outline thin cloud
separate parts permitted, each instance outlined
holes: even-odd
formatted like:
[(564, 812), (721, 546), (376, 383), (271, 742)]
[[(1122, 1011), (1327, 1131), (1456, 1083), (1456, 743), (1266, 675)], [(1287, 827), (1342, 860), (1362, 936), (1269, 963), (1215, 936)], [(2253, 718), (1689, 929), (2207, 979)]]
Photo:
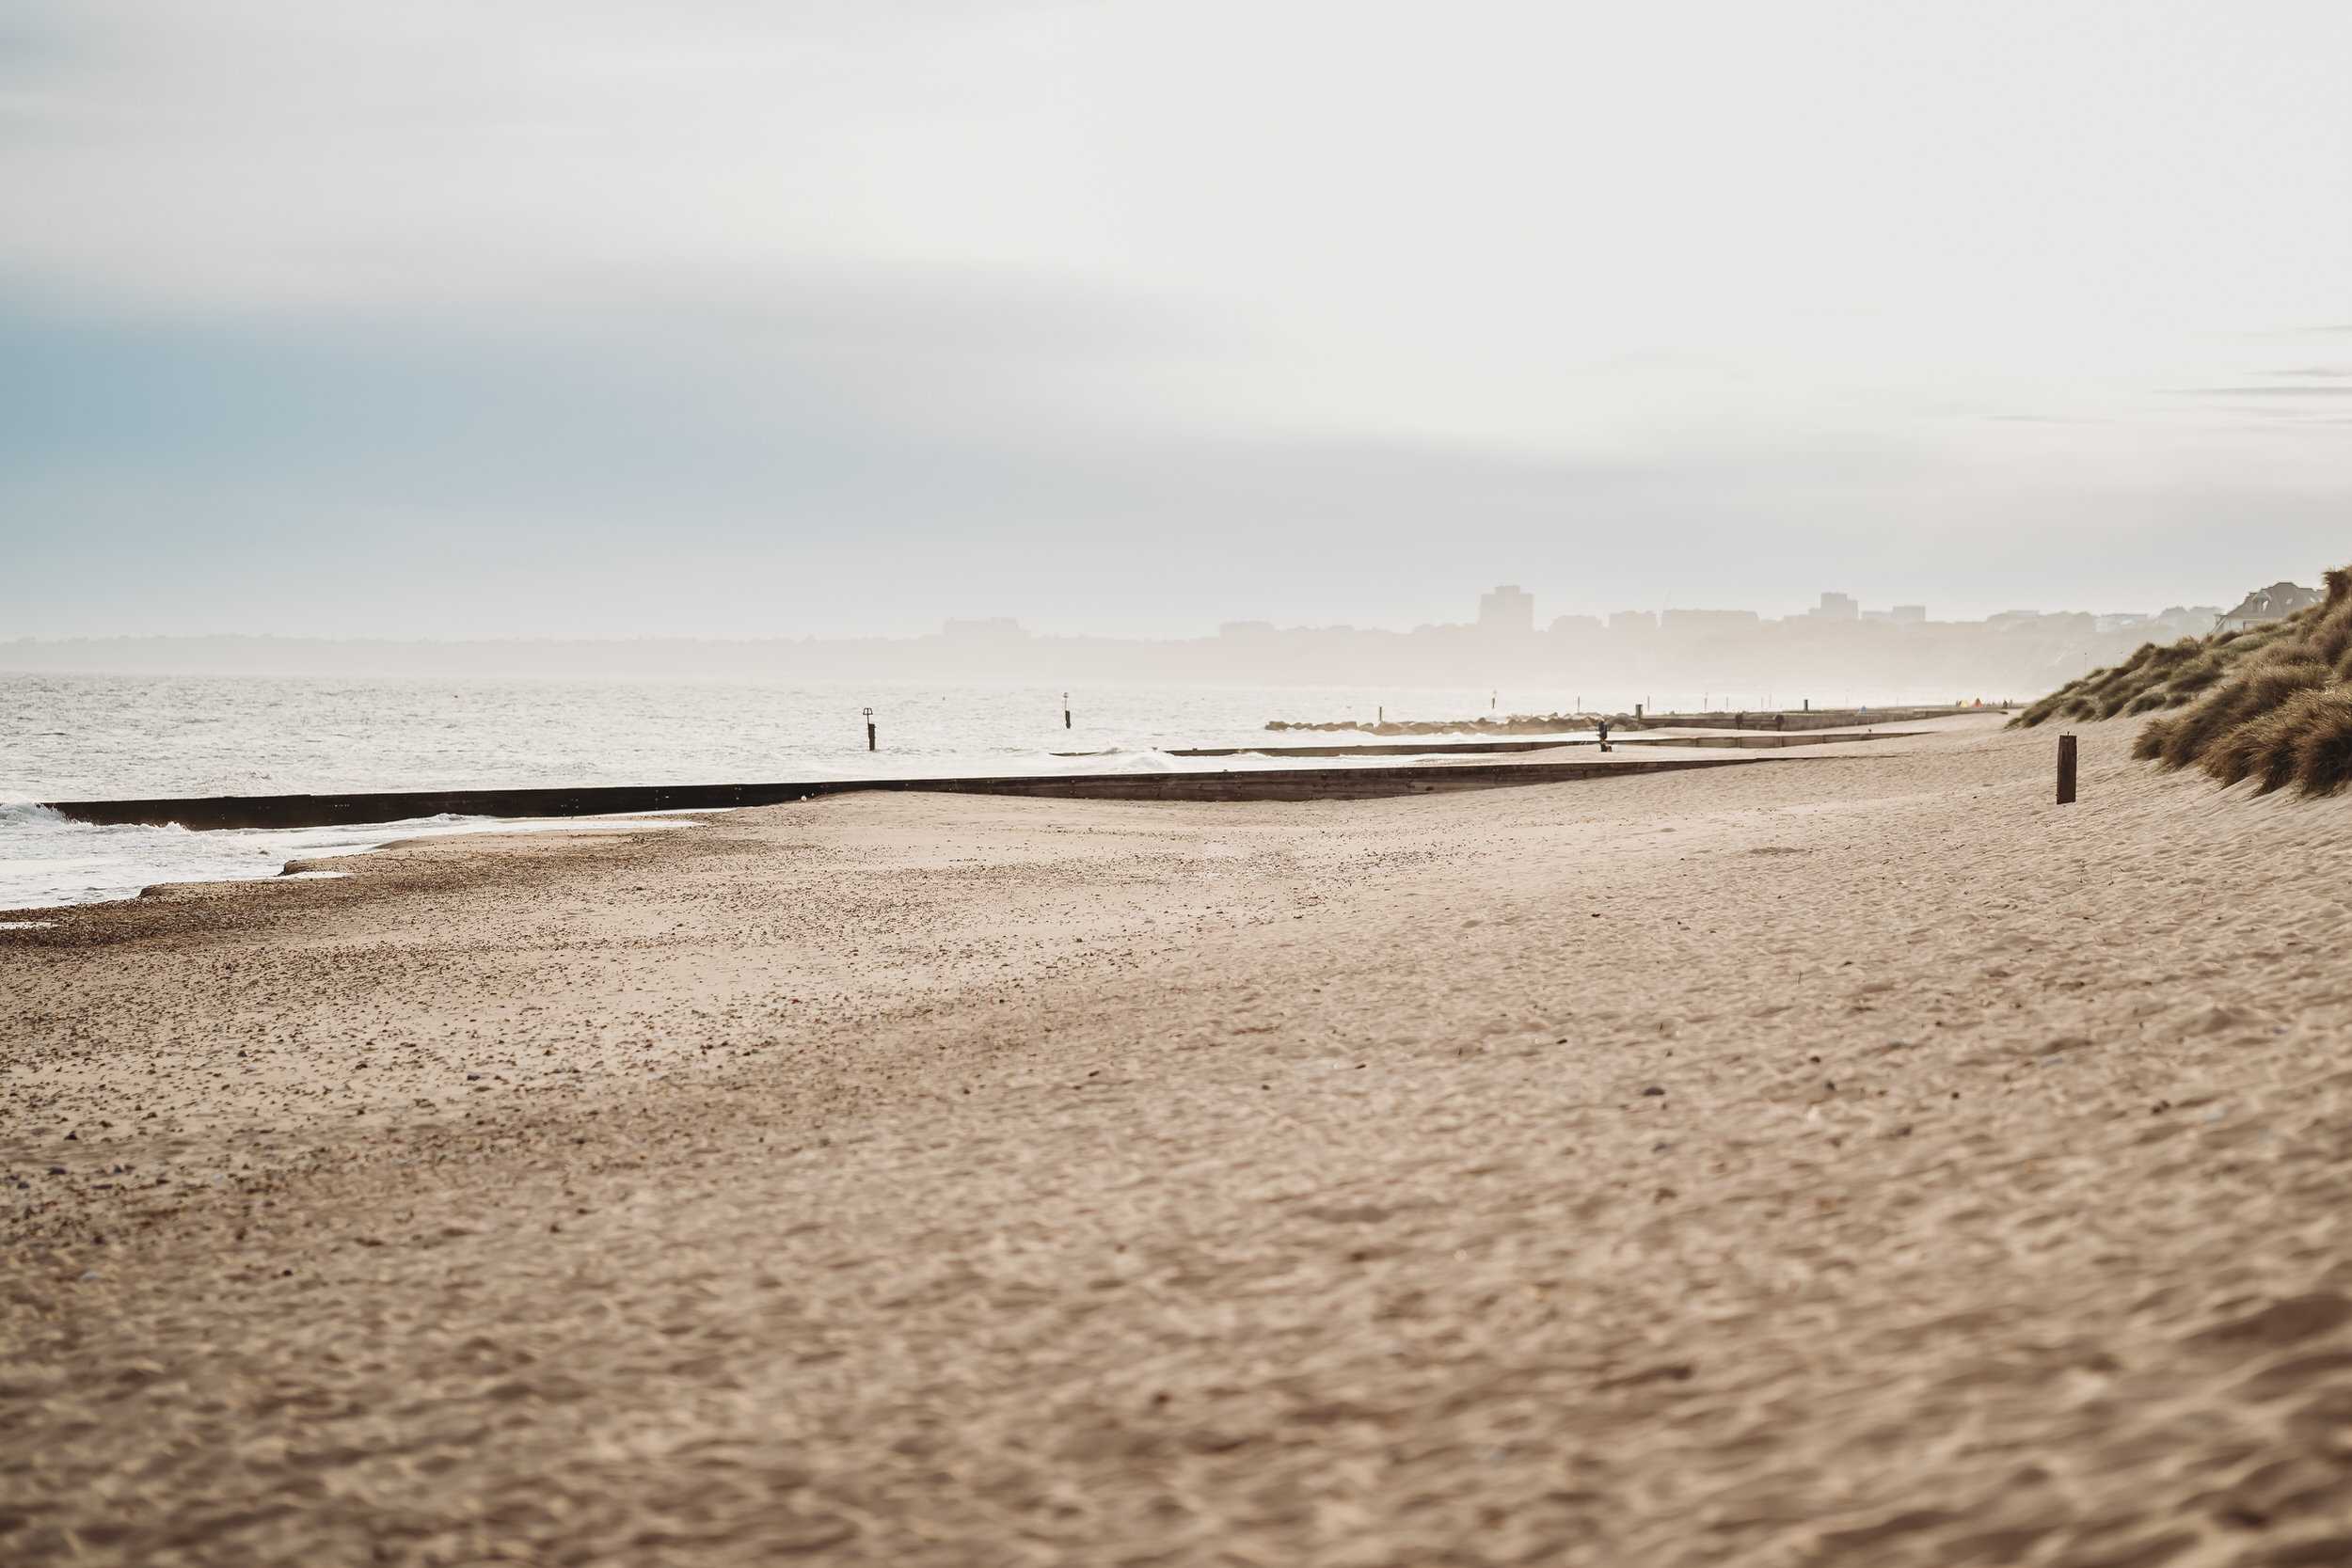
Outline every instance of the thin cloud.
[[(1473, 589), (1524, 579), (1561, 613), (1660, 602), (1809, 604), (1825, 572), (1874, 598), (1996, 610), (2029, 572), (2042, 595), (2196, 602), (2248, 550), (2302, 562), (2333, 534), (2352, 460), (2318, 423), (2285, 388), (2257, 391), (2279, 324), (2340, 317), (2352, 213), (2308, 200), (2352, 126), (2322, 40), (2117, 6), (1929, 17), (1851, 5), (1437, 8), (1378, 0), (795, 4), (229, 0), (195, 10), (119, 0), (17, 0), (0, 184), (0, 506), (32, 554), (0, 584), (0, 634), (355, 626), (388, 634), (903, 631), (993, 608), (1044, 629), (1196, 631), (1231, 618), (1391, 625), (1456, 618)], [(2195, 541), (2211, 517), (2230, 519), (2227, 559)]]

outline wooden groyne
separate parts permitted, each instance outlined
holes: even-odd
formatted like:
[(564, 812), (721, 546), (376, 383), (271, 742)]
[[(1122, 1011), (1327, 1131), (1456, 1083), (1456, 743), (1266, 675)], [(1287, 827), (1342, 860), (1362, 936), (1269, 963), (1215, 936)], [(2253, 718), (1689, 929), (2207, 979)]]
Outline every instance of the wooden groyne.
[(1807, 746), (1909, 737), (1931, 732), (1909, 731), (1856, 732), (1813, 732), (1724, 734), (1692, 736), (1638, 735), (1621, 737), (1617, 743), (1649, 747), (1684, 747), (1708, 749), (1772, 750)]
[(1788, 732), (1853, 728), (1877, 724), (1916, 722), (1928, 720), (1986, 714), (2002, 715), (2010, 710), (2004, 706), (1987, 705), (1883, 708), (1816, 709), (1786, 711), (1647, 714), (1629, 723), (1629, 728), (1648, 729), (1670, 727)]
[[(1169, 749), (1165, 754), (1181, 757), (1248, 755), (1322, 757), (1525, 752), (1576, 747), (1591, 752), (1597, 744), (1590, 739), (1550, 738), (1521, 741), (1335, 746), (1267, 746), (1206, 749)], [(1694, 736), (1655, 736), (1638, 733), (1619, 737), (1623, 744), (1756, 750), (1903, 737), (1928, 733), (1915, 731), (1802, 732)]]
[(1590, 746), (1589, 741), (1552, 738), (1537, 740), (1489, 742), (1311, 746), (1256, 746), (1212, 749), (1169, 749), (1167, 755), (1184, 757), (1251, 755), (1321, 757), (1522, 752), (1573, 746)]
[[(1623, 733), (1671, 727), (1789, 732), (1906, 722), (1979, 714), (2007, 714), (2009, 706), (1963, 705), (1871, 709), (1862, 708), (1607, 715), (1612, 730)], [(1352, 732), (1381, 736), (1468, 734), (1499, 735), (1548, 735), (1594, 730), (1601, 715), (1553, 715), (1446, 721), (1302, 722), (1271, 720), (1265, 726), (1269, 731)]]
[(1753, 766), (1763, 758), (1626, 756), (1609, 755), (1551, 762), (1382, 768), (1316, 768), (802, 782), (760, 784), (361, 793), (46, 802), (47, 807), (79, 822), (173, 826), (193, 830), (258, 830), (373, 825), (446, 815), (485, 817), (583, 816), (688, 810), (722, 811), (866, 791), (930, 792), (1118, 800), (1277, 801), (1366, 799), (1552, 784), (1712, 767)]

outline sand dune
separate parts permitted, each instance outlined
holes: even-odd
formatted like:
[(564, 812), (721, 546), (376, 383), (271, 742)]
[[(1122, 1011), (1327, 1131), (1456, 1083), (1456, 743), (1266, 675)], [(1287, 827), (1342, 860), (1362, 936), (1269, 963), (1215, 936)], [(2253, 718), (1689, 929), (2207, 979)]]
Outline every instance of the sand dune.
[(2352, 1561), (2352, 803), (2260, 800), (2127, 762), (2131, 722), (2085, 729), (2082, 803), (2049, 805), (2049, 733), (1999, 734), (1997, 718), (1702, 772), (1381, 801), (1200, 806), (870, 795), (735, 814), (677, 833), (445, 839), (334, 863), (348, 879), (189, 887), (0, 934), (8, 982), (4, 1557), (96, 1563), (1631, 1564), (2287, 1564)]

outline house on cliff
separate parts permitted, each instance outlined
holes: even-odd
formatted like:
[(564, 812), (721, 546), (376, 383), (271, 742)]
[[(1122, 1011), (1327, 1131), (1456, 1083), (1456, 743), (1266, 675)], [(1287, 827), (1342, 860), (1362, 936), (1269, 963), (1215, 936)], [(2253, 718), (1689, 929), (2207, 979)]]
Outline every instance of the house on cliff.
[(2223, 631), (2241, 631), (2270, 623), (2321, 600), (2323, 594), (2317, 590), (2281, 581), (2249, 594), (2241, 604), (2220, 615), (2216, 629)]

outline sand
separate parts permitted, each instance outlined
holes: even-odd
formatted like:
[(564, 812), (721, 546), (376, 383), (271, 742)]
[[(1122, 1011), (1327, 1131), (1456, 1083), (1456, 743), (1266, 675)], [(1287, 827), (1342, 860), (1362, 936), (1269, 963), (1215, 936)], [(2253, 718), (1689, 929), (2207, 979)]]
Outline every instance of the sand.
[(0, 1559), (21, 1563), (1766, 1564), (2287, 1565), (2352, 1561), (2351, 802), (2257, 800), (2128, 763), (2129, 723), (2085, 728), (2082, 803), (2049, 804), (2053, 737), (1967, 718), (1915, 739), (1813, 748), (1722, 769), (1383, 801), (1177, 806), (873, 794), (735, 814), (684, 831), (445, 839), (326, 864), (348, 878), (186, 888), (0, 933), (7, 985)]

